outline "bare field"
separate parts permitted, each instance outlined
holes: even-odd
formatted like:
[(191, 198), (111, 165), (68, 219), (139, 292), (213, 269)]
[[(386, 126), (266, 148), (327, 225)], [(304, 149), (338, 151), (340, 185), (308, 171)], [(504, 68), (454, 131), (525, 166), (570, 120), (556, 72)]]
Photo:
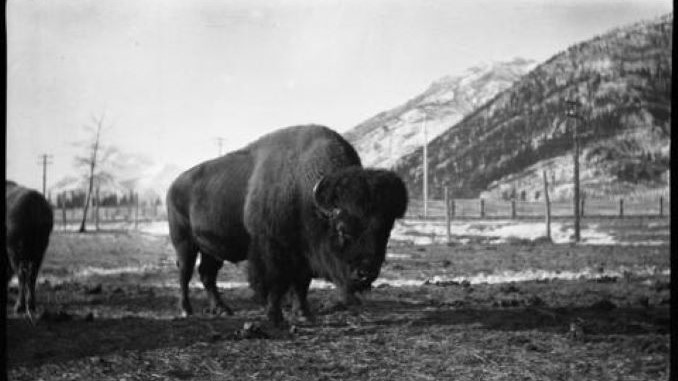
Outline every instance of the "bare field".
[[(166, 236), (131, 232), (104, 232), (83, 234), (54, 232), (37, 291), (40, 316), (35, 326), (8, 311), (9, 377), (14, 380), (257, 380), (394, 380), (479, 380), (668, 380), (669, 354), (670, 256), (669, 245), (580, 245), (542, 243), (517, 238), (498, 245), (475, 239), (466, 244), (424, 246), (394, 242), (376, 288), (365, 294), (362, 308), (346, 310), (331, 309), (334, 293), (320, 284), (311, 290), (309, 298), (318, 318), (312, 323), (293, 322), (292, 329), (274, 330), (265, 324), (261, 307), (252, 300), (251, 290), (237, 285), (245, 281), (243, 265), (226, 264), (218, 276), (223, 288), (224, 299), (236, 310), (235, 316), (211, 316), (200, 313), (187, 319), (177, 318), (177, 279), (173, 252)], [(614, 229), (645, 235), (668, 234), (668, 224), (645, 224), (646, 230), (619, 221)], [(196, 312), (207, 306), (207, 299), (196, 280), (191, 294)], [(253, 322), (262, 329), (242, 330), (244, 323)], [(9, 299), (12, 303), (17, 290), (11, 285)]]

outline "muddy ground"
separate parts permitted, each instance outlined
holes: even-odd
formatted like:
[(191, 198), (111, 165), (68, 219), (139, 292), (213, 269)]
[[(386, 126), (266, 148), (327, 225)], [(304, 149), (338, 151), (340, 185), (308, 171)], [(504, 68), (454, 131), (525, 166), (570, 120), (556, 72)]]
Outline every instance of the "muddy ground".
[[(252, 298), (251, 290), (241, 287), (221, 289), (224, 297), (236, 311), (235, 316), (213, 316), (201, 313), (186, 319), (178, 317), (176, 269), (167, 237), (131, 232), (104, 232), (84, 234), (54, 232), (38, 291), (39, 312), (34, 325), (12, 313), (8, 304), (8, 373), (12, 380), (340, 380), (441, 380), (657, 380), (668, 379), (669, 356), (670, 254), (668, 245), (607, 246), (563, 245), (517, 240), (498, 245), (478, 241), (462, 245), (437, 245), (421, 246), (393, 243), (381, 279), (410, 279), (409, 286), (382, 285), (363, 295), (364, 304), (360, 309), (332, 309), (335, 296), (332, 289), (313, 288), (309, 298), (318, 318), (312, 323), (291, 322), (291, 328), (276, 331), (264, 323), (262, 309)], [(451, 280), (483, 274), (510, 274), (526, 270), (548, 272), (584, 272), (589, 275), (569, 280), (543, 278), (521, 282), (477, 283)], [(243, 265), (226, 264), (220, 273), (219, 281), (245, 281)], [(200, 312), (208, 303), (197, 281), (191, 291), (195, 310)], [(10, 286), (10, 304), (16, 295), (16, 286)]]

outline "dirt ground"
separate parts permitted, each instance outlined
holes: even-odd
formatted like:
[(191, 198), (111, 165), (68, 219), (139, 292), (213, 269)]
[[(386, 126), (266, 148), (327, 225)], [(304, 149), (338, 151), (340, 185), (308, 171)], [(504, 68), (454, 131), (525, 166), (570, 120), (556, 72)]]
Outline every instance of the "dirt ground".
[[(236, 311), (235, 316), (212, 316), (199, 312), (191, 318), (178, 318), (177, 298), (178, 288), (173, 253), (166, 237), (130, 232), (104, 232), (84, 234), (55, 232), (44, 265), (37, 294), (39, 309), (34, 325), (10, 312), (17, 288), (10, 285), (8, 312), (8, 372), (11, 380), (397, 380), (657, 380), (668, 379), (669, 358), (670, 256), (669, 245), (609, 246), (558, 245), (520, 240), (500, 245), (482, 244), (420, 246), (392, 243), (381, 279), (410, 279), (421, 283), (405, 286), (382, 285), (363, 295), (363, 306), (347, 310), (333, 309), (334, 290), (312, 288), (309, 298), (318, 318), (311, 324), (292, 320), (290, 329), (274, 330), (263, 321), (262, 307), (252, 300), (251, 290), (241, 287), (222, 289), (223, 297)], [(528, 269), (561, 272), (618, 270), (619, 276), (581, 277), (573, 280), (543, 279), (520, 282), (476, 283), (436, 280), (456, 277), (524, 271)], [(245, 281), (243, 265), (226, 264), (220, 273), (219, 281)], [(191, 293), (195, 311), (202, 311), (208, 301), (196, 279)]]

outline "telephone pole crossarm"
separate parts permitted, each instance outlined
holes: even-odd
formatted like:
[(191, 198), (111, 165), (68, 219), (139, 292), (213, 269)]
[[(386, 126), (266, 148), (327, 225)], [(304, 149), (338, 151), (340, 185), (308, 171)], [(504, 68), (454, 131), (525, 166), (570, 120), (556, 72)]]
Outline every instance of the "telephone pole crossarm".
[(221, 156), (222, 156), (223, 152), (223, 144), (225, 140), (225, 138), (221, 137), (216, 137), (215, 140), (217, 142), (218, 148), (218, 155)]

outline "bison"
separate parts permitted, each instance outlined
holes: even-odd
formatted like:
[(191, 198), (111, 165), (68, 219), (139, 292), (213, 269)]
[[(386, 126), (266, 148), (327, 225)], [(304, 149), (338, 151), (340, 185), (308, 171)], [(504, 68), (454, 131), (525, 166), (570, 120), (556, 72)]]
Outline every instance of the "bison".
[(35, 287), (37, 276), (49, 242), (49, 238), (53, 227), (53, 212), (47, 200), (37, 191), (20, 186), (11, 181), (6, 181), (6, 251), (9, 264), (6, 268), (7, 282), (12, 278), (14, 272), (18, 275), (19, 291), (15, 306), (16, 313), (26, 312), (30, 317), (35, 308)]
[(248, 260), (248, 278), (250, 285), (265, 303), (267, 318), (277, 326), (283, 322), (281, 300), (290, 289), (293, 293), (294, 310), (304, 318), (313, 318), (307, 303), (307, 293), (312, 278), (325, 278), (336, 285), (343, 303), (348, 305), (360, 303), (355, 293), (368, 289), (379, 274), (394, 221), (405, 214), (408, 198), (405, 183), (392, 171), (363, 168), (356, 150), (339, 134), (324, 126), (309, 125), (285, 128), (269, 134), (241, 149), (202, 163), (184, 172), (173, 182), (168, 191), (167, 202), (170, 237), (176, 250), (181, 289), (180, 304), (185, 316), (192, 313), (188, 295), (188, 286), (199, 251), (201, 256), (198, 272), (208, 295), (212, 312), (233, 312), (220, 298), (216, 285), (216, 276), (224, 261), (236, 262)]

